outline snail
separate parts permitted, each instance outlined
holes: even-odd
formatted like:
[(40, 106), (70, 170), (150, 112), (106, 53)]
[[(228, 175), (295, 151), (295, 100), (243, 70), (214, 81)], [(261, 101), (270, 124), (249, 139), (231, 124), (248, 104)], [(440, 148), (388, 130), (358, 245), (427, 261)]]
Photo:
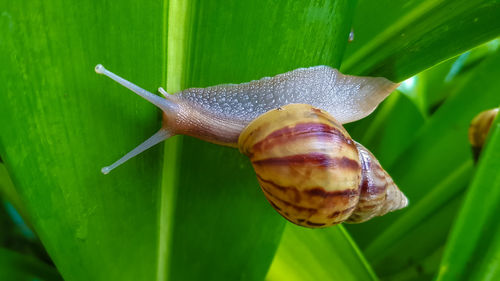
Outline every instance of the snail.
[(273, 208), (289, 221), (310, 228), (320, 228), (344, 222), (359, 223), (407, 206), (407, 199), (373, 155), (364, 147), (353, 140), (341, 124), (358, 120), (369, 115), (398, 85), (382, 77), (360, 77), (345, 75), (328, 66), (319, 66), (297, 69), (278, 75), (240, 84), (226, 84), (203, 88), (190, 88), (171, 95), (162, 88), (157, 89), (164, 97), (157, 96), (114, 74), (99, 64), (95, 68), (96, 72), (107, 76), (159, 107), (163, 112), (163, 126), (158, 132), (114, 163), (101, 169), (105, 174), (141, 152), (174, 135), (181, 134), (192, 136), (220, 145), (236, 147), (250, 159), (262, 190)]
[(471, 144), (474, 160), (477, 162), (478, 159), (483, 146), (486, 141), (488, 134), (492, 124), (499, 112), (499, 108), (493, 108), (495, 109), (486, 110), (481, 112), (473, 118), (470, 124), (468, 135), (469, 141)]

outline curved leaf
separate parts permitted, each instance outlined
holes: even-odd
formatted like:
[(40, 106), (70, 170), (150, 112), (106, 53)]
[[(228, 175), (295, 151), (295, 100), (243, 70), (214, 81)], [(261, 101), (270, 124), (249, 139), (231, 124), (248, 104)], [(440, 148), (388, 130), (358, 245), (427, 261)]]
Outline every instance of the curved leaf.
[(54, 281), (63, 280), (55, 268), (47, 265), (39, 261), (32, 257), (23, 255), (6, 249), (0, 248), (0, 280), (32, 281), (33, 280)]
[(359, 75), (382, 76), (394, 81), (402, 81), (431, 66), (463, 52), (475, 46), (492, 39), (500, 35), (500, 22), (498, 18), (500, 11), (500, 0), (479, 1), (455, 0), (410, 0), (386, 0), (380, 1), (360, 0), (354, 21), (353, 27), (355, 39), (348, 47), (342, 67), (343, 72)]
[(281, 242), (266, 279), (268, 281), (282, 280), (293, 281), (311, 281), (320, 280), (324, 281), (333, 280), (378, 280), (377, 278), (357, 247), (343, 226), (338, 226), (322, 229), (307, 229), (288, 223)]
[[(417, 134), (408, 147), (387, 169), (402, 191), (408, 196), (410, 203), (408, 208), (370, 221), (360, 225), (351, 225), (347, 227), (362, 249), (366, 251), (366, 257), (373, 265), (375, 270), (384, 278), (400, 274), (408, 274), (410, 268), (419, 269), (426, 258), (434, 255), (436, 247), (443, 244), (459, 206), (464, 189), (467, 185), (471, 176), (472, 168), (471, 151), (467, 136), (470, 121), (479, 112), (500, 104), (500, 97), (497, 90), (500, 85), (499, 77), (500, 53), (486, 59), (472, 71), (458, 88), (430, 118)], [(432, 275), (431, 271), (426, 276)]]
[(500, 276), (500, 228), (497, 217), (500, 211), (500, 118), (496, 118), (490, 130), (490, 136), (486, 146), (482, 153), (477, 172), (466, 196), (465, 201), (456, 221), (447, 244), (437, 280), (497, 280)]

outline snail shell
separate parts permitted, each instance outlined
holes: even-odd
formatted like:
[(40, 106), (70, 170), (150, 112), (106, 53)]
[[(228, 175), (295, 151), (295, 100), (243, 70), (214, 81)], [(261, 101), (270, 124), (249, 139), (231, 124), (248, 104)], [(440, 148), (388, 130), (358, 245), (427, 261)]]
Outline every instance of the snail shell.
[(404, 208), (408, 205), (408, 200), (405, 195), (401, 192), (387, 172), (382, 168), (379, 162), (370, 151), (360, 144), (355, 141), (359, 156), (362, 169), (361, 173), (360, 192), (360, 198), (356, 209), (346, 222), (349, 223), (360, 223), (368, 220), (376, 216), (381, 216), (389, 212)]
[(492, 124), (494, 120), (498, 114), (500, 108), (495, 108), (489, 110), (483, 111), (474, 117), (470, 125), (468, 134), (469, 142), (471, 143), (473, 155), (476, 162), (479, 158), (479, 155), (486, 140)]
[(360, 145), (353, 141), (341, 124), (325, 111), (306, 104), (291, 104), (268, 112), (251, 122), (243, 131), (238, 140), (238, 145), (241, 152), (249, 157), (254, 168), (261, 187), (269, 202), (280, 214), (293, 223), (312, 228), (323, 227), (345, 222), (358, 223), (406, 206), (408, 201), (370, 152)]

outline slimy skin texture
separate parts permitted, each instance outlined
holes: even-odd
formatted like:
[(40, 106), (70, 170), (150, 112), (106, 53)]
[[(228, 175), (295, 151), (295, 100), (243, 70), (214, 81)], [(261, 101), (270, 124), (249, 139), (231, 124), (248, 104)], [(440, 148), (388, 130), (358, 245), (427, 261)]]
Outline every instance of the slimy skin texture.
[(341, 74), (339, 71), (328, 66), (318, 66), (297, 69), (272, 77), (268, 77), (241, 84), (226, 84), (203, 88), (189, 88), (169, 96), (161, 87), (159, 91), (164, 95), (164, 99), (149, 92), (107, 70), (102, 65), (98, 65), (94, 68), (97, 73), (106, 75), (162, 109), (164, 113), (164, 122), (162, 130), (168, 132), (159, 135), (168, 137), (178, 134), (188, 135), (221, 145), (236, 147), (238, 138), (244, 128), (252, 121), (267, 111), (289, 104), (310, 104), (327, 112), (342, 124), (358, 120), (369, 114), (399, 85), (381, 77), (360, 77)]
[(306, 68), (300, 68), (272, 77), (268, 77), (241, 84), (226, 84), (203, 88), (192, 88), (181, 91), (175, 94), (176, 100), (188, 104), (192, 108), (206, 112), (221, 119), (228, 120), (245, 126), (262, 114), (270, 110), (289, 104), (309, 104), (322, 109), (334, 117), (342, 124), (358, 120), (370, 114), (382, 100), (386, 98), (398, 85), (384, 78), (364, 77), (345, 75), (335, 69), (328, 66), (317, 66)]
[(318, 66), (298, 69), (274, 76), (241, 84), (227, 84), (204, 88), (192, 88), (170, 95), (160, 88), (161, 97), (151, 93), (107, 70), (100, 64), (94, 70), (109, 77), (152, 103), (163, 111), (163, 126), (158, 132), (111, 165), (103, 168), (102, 172), (106, 174), (143, 151), (172, 136), (179, 134), (192, 136), (212, 143), (239, 148), (251, 161), (264, 194), (273, 207), (284, 217), (295, 224), (312, 228), (325, 227), (343, 222), (358, 223), (406, 206), (408, 201), (372, 154), (366, 148), (352, 140), (342, 124), (358, 120), (370, 114), (398, 85), (384, 78), (362, 77), (343, 75), (337, 70), (327, 66)]

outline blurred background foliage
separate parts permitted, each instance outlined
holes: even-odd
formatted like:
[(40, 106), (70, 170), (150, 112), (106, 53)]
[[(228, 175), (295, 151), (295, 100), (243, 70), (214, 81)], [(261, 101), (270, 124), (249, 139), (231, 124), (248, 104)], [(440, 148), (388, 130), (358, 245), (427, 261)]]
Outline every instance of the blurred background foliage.
[[(500, 1), (430, 0), (369, 0), (265, 1), (132, 1), (0, 1), (0, 198), (0, 280), (205, 280), (500, 280), (500, 227), (495, 216), (500, 213), (500, 117), (494, 121), (479, 160), (474, 162), (467, 136), (470, 121), (477, 113), (500, 105)], [(150, 90), (162, 85), (171, 93), (187, 87), (243, 82), (297, 68), (323, 64), (334, 66), (349, 74), (383, 76), (403, 84), (367, 118), (345, 126), (352, 136), (371, 150), (411, 201), (409, 208), (357, 225), (344, 225), (318, 230), (305, 229), (286, 222), (269, 206), (260, 191), (247, 159), (234, 150), (179, 136), (139, 156), (105, 177), (99, 169), (142, 141), (160, 126), (161, 116), (155, 108), (92, 72), (97, 62)], [(348, 43), (349, 32), (355, 37)]]

